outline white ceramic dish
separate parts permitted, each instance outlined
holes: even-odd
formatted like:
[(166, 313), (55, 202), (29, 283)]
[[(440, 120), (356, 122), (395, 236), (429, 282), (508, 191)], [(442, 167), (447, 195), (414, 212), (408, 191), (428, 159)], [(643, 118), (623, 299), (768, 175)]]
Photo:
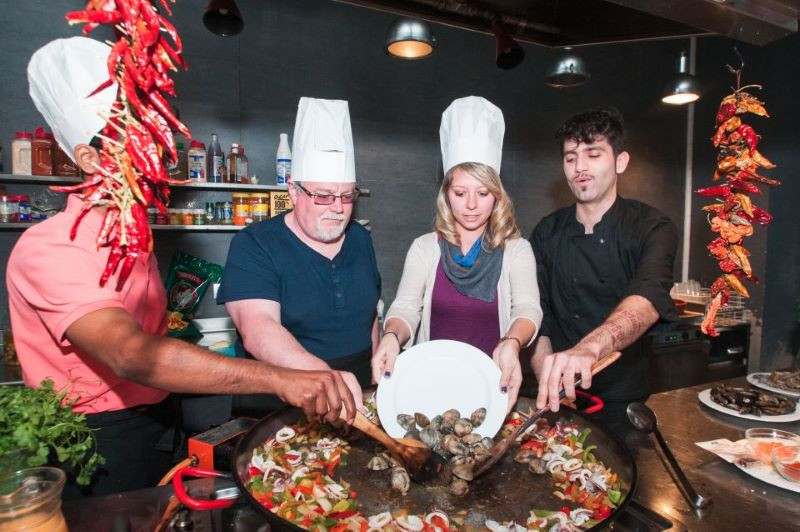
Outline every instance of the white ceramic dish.
[(800, 483), (790, 481), (784, 478), (776, 471), (772, 465), (764, 464), (760, 462), (753, 464), (746, 468), (733, 461), (734, 465), (741, 470), (751, 476), (762, 481), (781, 488), (800, 493)]
[(800, 393), (794, 392), (780, 388), (764, 383), (760, 381), (755, 377), (760, 376), (767, 376), (770, 374), (767, 372), (763, 372), (761, 373), (756, 373), (748, 374), (746, 377), (747, 382), (753, 385), (766, 390), (792, 397), (800, 398)]
[(710, 396), (711, 389), (706, 389), (698, 393), (699, 400), (705, 405), (717, 411), (740, 418), (771, 423), (778, 423), (791, 422), (800, 420), (800, 402), (793, 413), (773, 416), (767, 415), (758, 416), (749, 414), (742, 414), (732, 409), (723, 406), (713, 401)]
[(487, 409), (487, 415), (483, 423), (473, 431), (483, 436), (494, 437), (501, 427), (506, 414), (508, 396), (501, 393), (499, 387), (500, 371), (489, 356), (471, 345), (451, 340), (436, 340), (414, 346), (399, 355), (391, 378), (381, 378), (377, 389), (376, 404), (381, 423), (388, 434), (396, 438), (402, 438), (406, 432), (397, 422), (397, 415), (403, 413), (408, 414), (421, 413), (431, 418), (451, 408), (457, 408), (463, 417), (469, 417), (474, 410), (483, 407)]

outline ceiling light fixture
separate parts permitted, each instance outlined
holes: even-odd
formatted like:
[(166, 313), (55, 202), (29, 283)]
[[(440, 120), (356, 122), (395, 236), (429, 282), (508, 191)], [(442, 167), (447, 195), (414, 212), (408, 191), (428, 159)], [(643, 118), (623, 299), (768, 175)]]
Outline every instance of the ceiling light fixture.
[(568, 88), (581, 85), (590, 79), (590, 75), (583, 60), (571, 51), (571, 47), (564, 48), (566, 54), (559, 59), (547, 73), (545, 77), (545, 83), (549, 86), (556, 88)]
[(678, 63), (678, 75), (670, 81), (665, 90), (665, 94), (662, 98), (662, 102), (674, 105), (681, 105), (693, 102), (700, 98), (700, 93), (698, 83), (696, 77), (688, 73), (688, 61), (685, 51), (681, 51)]
[(213, 33), (220, 36), (234, 36), (240, 33), (244, 26), (243, 18), (234, 0), (210, 0), (206, 10), (203, 16), (203, 22), (206, 28)]
[(525, 57), (525, 53), (521, 46), (511, 37), (504, 25), (500, 22), (495, 22), (492, 26), (492, 30), (496, 38), (496, 66), (507, 71), (519, 65)]
[(389, 28), (386, 41), (386, 52), (393, 56), (410, 60), (423, 58), (432, 54), (436, 45), (436, 40), (427, 22), (417, 19), (406, 17), (399, 17), (392, 22)]

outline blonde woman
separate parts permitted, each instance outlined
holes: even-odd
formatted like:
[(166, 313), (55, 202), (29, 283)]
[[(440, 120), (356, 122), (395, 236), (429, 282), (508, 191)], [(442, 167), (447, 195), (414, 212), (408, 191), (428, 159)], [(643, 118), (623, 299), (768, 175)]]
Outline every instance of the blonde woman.
[(501, 371), (500, 390), (509, 395), (509, 408), (515, 404), (522, 378), (518, 352), (533, 341), (542, 319), (537, 282), (535, 259), (529, 242), (521, 237), (514, 216), (512, 203), (501, 182), (499, 174), (504, 124), (501, 110), (483, 98), (469, 97), (454, 101), (443, 115), (440, 133), (445, 174), (436, 202), (435, 231), (418, 237), (409, 248), (396, 298), (387, 312), (383, 337), (372, 358), (373, 381), (390, 377), (401, 347), (436, 339), (450, 339), (469, 343), (490, 355)]

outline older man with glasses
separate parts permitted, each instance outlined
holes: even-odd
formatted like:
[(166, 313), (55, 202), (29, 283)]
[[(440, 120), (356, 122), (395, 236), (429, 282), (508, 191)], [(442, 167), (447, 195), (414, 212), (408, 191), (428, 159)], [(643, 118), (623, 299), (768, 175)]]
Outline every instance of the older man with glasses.
[[(377, 337), (376, 309), (381, 287), (373, 246), (368, 232), (357, 223), (350, 223), (354, 204), (360, 193), (356, 186), (352, 135), (347, 102), (301, 98), (295, 126), (293, 172), (289, 185), (289, 192), (294, 208), (289, 212), (245, 228), (232, 241), (217, 302), (225, 305), (238, 330), (237, 356), (249, 356), (280, 366), (301, 369), (338, 369), (355, 397), (357, 405), (361, 405), (361, 386), (370, 383), (370, 360)], [(279, 407), (280, 403), (272, 398), (250, 398), (247, 404), (240, 404), (239, 412)]]

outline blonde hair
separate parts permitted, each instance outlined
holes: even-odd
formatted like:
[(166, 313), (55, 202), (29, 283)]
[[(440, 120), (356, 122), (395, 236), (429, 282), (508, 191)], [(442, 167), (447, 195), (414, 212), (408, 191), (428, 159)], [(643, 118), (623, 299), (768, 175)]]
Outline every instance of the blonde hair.
[(460, 245), (460, 239), (456, 230), (456, 222), (447, 195), (452, 182), (453, 175), (456, 170), (460, 169), (476, 179), (489, 190), (496, 200), (487, 225), (486, 233), (490, 250), (498, 248), (504, 248), (507, 241), (513, 238), (519, 238), (521, 234), (515, 219), (512, 201), (505, 190), (498, 174), (494, 169), (485, 164), (468, 162), (457, 165), (450, 169), (445, 175), (437, 196), (436, 205), (435, 230), (448, 241), (456, 245)]

